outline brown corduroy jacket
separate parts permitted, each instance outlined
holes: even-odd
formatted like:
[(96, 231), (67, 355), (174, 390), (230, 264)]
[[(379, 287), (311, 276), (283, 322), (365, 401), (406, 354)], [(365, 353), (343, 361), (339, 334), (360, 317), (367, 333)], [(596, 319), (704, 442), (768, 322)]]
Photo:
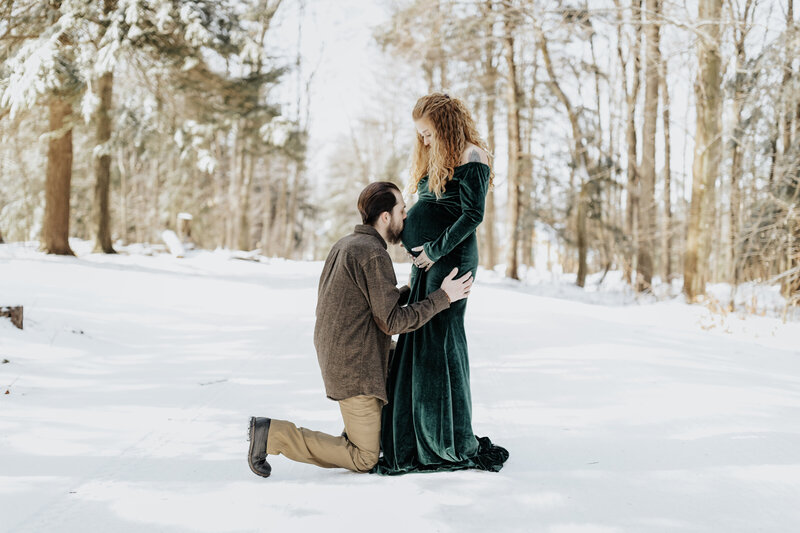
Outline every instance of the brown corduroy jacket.
[(360, 395), (373, 396), (388, 404), (386, 388), (391, 335), (412, 331), (422, 326), (436, 314), (450, 306), (445, 290), (439, 289), (430, 294), (426, 299), (410, 305), (406, 305), (410, 289), (406, 286), (399, 290), (393, 265), (387, 250), (387, 244), (375, 228), (368, 225), (357, 225), (353, 233), (339, 240), (333, 247), (326, 260), (319, 283), (314, 340), (327, 396), (336, 401)]

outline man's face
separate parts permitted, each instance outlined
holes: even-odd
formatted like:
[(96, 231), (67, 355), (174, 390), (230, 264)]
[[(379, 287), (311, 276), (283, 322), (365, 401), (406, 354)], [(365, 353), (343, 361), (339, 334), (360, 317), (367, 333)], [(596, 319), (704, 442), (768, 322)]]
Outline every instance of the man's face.
[(396, 244), (400, 242), (400, 238), (404, 225), (404, 221), (406, 217), (406, 206), (401, 193), (397, 191), (394, 191), (397, 201), (397, 202), (390, 214), (390, 222), (387, 232), (390, 244)]

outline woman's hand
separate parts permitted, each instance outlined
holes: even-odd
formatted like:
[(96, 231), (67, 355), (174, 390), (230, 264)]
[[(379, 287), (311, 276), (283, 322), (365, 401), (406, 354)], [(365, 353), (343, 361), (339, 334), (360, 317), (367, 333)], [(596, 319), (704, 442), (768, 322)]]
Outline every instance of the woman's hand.
[(428, 272), (435, 262), (429, 259), (429, 258), (425, 252), (423, 246), (419, 246), (411, 249), (414, 252), (420, 252), (420, 254), (414, 259), (414, 263), (418, 268), (423, 269)]

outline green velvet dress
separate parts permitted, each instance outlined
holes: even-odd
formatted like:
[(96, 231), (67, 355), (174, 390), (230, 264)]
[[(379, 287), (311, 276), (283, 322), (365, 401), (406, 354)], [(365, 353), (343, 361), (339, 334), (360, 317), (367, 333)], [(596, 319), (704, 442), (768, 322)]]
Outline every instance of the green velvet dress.
[[(383, 409), (381, 444), (383, 454), (374, 472), (390, 475), (412, 472), (457, 470), (471, 468), (499, 471), (509, 454), (485, 437), (478, 438), (473, 432), (471, 421), (470, 373), (464, 321), (467, 299), (462, 299), (434, 317), (420, 329), (400, 336), (391, 362), (387, 386), (389, 402)], [(475, 231), (482, 220), (490, 173), (489, 167), (483, 163), (471, 162), (456, 168), (441, 198), (429, 191), (427, 176), (418, 185), (419, 200), (408, 212), (401, 238), (406, 250), (423, 245), (429, 258), (436, 262), (428, 272), (412, 267), (409, 303), (419, 301), (438, 288), (453, 268), (458, 268), (457, 278), (468, 272), (477, 273), (478, 252)]]

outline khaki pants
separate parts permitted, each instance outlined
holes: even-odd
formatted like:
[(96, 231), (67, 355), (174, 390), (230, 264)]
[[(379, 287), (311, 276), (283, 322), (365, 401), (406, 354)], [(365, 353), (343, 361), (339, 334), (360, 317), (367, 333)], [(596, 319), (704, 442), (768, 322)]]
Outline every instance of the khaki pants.
[(291, 460), (308, 463), (327, 468), (341, 467), (358, 472), (367, 472), (377, 463), (380, 449), (380, 434), (382, 402), (377, 398), (369, 396), (356, 396), (338, 402), (344, 422), (346, 436), (334, 436), (296, 426), (291, 422), (273, 419), (270, 424), (267, 442), (267, 454), (272, 455), (282, 454)]

